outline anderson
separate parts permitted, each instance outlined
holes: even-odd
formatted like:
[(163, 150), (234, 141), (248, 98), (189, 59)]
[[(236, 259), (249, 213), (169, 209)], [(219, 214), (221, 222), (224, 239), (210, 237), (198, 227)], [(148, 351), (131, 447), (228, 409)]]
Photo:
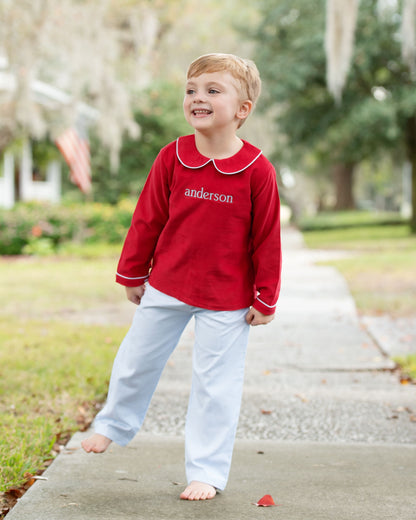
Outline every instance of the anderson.
[(221, 194), (204, 191), (203, 186), (201, 189), (197, 191), (198, 190), (186, 188), (185, 192), (185, 196), (190, 197), (201, 199), (211, 200), (219, 202), (228, 203), (233, 204), (233, 196), (231, 195)]

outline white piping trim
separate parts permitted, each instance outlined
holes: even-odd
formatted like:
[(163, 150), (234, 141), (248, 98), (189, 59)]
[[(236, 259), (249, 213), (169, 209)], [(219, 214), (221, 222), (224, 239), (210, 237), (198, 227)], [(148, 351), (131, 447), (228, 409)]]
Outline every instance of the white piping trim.
[(269, 305), (264, 302), (259, 298), (257, 296), (257, 300), (264, 305), (269, 308), (275, 308), (277, 304), (271, 305)]
[(176, 143), (176, 154), (178, 159), (182, 165), (190, 169), (198, 169), (206, 165), (210, 162), (212, 161), (212, 159), (208, 159), (208, 160), (206, 163), (196, 166), (193, 167), (186, 164), (182, 161), (180, 157), (178, 147), (179, 149), (179, 138), (177, 138)]
[(177, 138), (176, 143), (176, 153), (177, 157), (181, 164), (187, 168), (196, 170), (203, 167), (212, 162), (216, 170), (220, 173), (227, 175), (231, 175), (239, 173), (243, 171), (253, 164), (262, 154), (263, 152), (260, 150), (259, 154), (248, 164), (241, 169), (237, 171), (229, 172), (222, 171), (217, 165), (214, 159), (208, 159), (207, 162), (197, 166), (190, 166), (183, 162), (179, 154), (179, 138)]
[(260, 153), (248, 164), (241, 169), (237, 171), (231, 172), (225, 172), (219, 169), (215, 162), (215, 160), (213, 160), (213, 163), (218, 172), (222, 173), (223, 174), (230, 175), (239, 173), (243, 171), (253, 164), (262, 154), (262, 151), (260, 151)]
[(148, 275), (139, 277), (129, 277), (122, 275), (117, 272), (116, 271), (116, 275), (122, 278), (130, 280), (143, 279), (148, 277)]

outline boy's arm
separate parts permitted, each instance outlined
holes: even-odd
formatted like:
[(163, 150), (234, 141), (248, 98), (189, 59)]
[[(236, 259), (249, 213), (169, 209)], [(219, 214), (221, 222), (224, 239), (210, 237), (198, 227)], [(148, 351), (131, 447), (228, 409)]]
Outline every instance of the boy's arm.
[(174, 167), (170, 164), (172, 158), (168, 151), (162, 150), (154, 162), (133, 214), (132, 221), (125, 240), (117, 269), (116, 281), (127, 287), (137, 287), (143, 285), (148, 276), (155, 248), (159, 237), (167, 221), (169, 212), (170, 178)]
[[(261, 171), (257, 170), (253, 177), (252, 194), (252, 243), (253, 247), (252, 258), (254, 269), (256, 289), (258, 293), (252, 307), (263, 316), (274, 316), (276, 305), (280, 290), (281, 276), (281, 248), (280, 225), (280, 204), (275, 171), (272, 165), (267, 160), (268, 166)], [(264, 323), (265, 319), (257, 315), (253, 321)]]

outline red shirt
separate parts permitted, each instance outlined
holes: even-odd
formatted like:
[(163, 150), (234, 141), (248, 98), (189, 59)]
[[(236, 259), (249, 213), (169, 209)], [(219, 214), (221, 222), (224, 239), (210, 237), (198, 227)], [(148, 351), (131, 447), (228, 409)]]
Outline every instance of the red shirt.
[(235, 310), (251, 306), (265, 314), (274, 314), (280, 287), (281, 264), (280, 209), (275, 170), (259, 149), (245, 141), (241, 150), (229, 159), (213, 160), (200, 154), (196, 148), (194, 135), (189, 135), (169, 144), (160, 151), (153, 165), (137, 204), (123, 248), (117, 271), (116, 281), (125, 286), (140, 286), (149, 276), (149, 282), (153, 287), (190, 305), (213, 310)]

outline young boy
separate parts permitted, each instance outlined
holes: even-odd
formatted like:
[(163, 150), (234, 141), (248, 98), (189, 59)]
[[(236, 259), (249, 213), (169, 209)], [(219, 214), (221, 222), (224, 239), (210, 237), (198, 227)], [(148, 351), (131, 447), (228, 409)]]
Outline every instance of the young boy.
[(138, 305), (132, 325), (123, 342), (114, 362), (107, 402), (95, 421), (95, 434), (82, 443), (86, 452), (103, 452), (112, 441), (125, 446), (139, 430), (162, 371), (189, 320), (195, 316), (195, 337), (192, 384), (185, 429), (186, 470), (188, 485), (179, 497), (188, 500), (212, 499), (227, 483), (240, 408), (249, 325), (266, 324), (273, 319), (280, 286), (281, 263), (279, 201), (274, 168), (257, 148), (237, 137), (236, 132), (251, 112), (260, 92), (261, 82), (255, 63), (227, 54), (210, 54), (198, 58), (189, 67), (183, 106), (185, 118), (194, 129), (194, 134), (179, 138), (162, 149), (155, 161), (137, 204), (121, 255), (116, 280), (126, 287), (127, 298)]

